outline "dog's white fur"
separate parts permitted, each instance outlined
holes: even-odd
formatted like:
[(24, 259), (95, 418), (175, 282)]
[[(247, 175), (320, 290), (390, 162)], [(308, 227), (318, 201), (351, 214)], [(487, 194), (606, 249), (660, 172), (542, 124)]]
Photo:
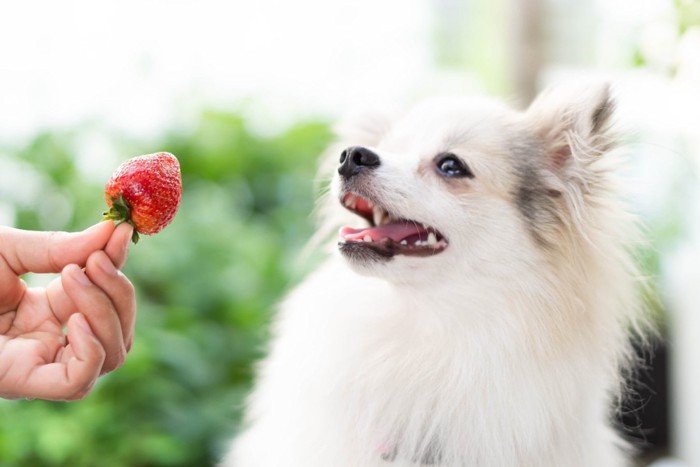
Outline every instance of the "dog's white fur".
[[(431, 462), (441, 466), (626, 466), (628, 449), (611, 425), (612, 412), (623, 385), (621, 376), (632, 363), (629, 334), (640, 326), (635, 267), (627, 248), (635, 236), (634, 222), (617, 199), (613, 177), (615, 167), (608, 122), (612, 106), (607, 85), (544, 93), (524, 112), (517, 112), (490, 101), (446, 99), (426, 103), (396, 122), (364, 122), (345, 135), (337, 147), (363, 145), (378, 153), (382, 163), (363, 180), (363, 191), (398, 216), (421, 221), (438, 229), (450, 242), (445, 251), (430, 257), (396, 256), (386, 262), (334, 255), (284, 301), (275, 325), (269, 356), (262, 363), (246, 416), (246, 424), (223, 463), (230, 467), (399, 467)], [(475, 175), (473, 179), (445, 180), (434, 171), (434, 155), (448, 151), (461, 156)], [(323, 211), (328, 225), (359, 225), (364, 221), (341, 207), (337, 197), (345, 187), (336, 172), (330, 202)], [(340, 150), (332, 152), (332, 166), (336, 166)]]

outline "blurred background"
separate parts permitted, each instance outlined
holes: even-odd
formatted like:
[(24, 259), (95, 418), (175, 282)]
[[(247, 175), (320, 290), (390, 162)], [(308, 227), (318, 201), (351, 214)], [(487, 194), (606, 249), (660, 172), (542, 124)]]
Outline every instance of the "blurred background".
[[(27, 229), (81, 230), (101, 218), (103, 185), (117, 164), (132, 156), (164, 150), (177, 154), (183, 170), (184, 195), (179, 215), (168, 229), (133, 248), (125, 271), (137, 287), (139, 306), (136, 343), (124, 368), (103, 378), (89, 397), (80, 403), (0, 401), (0, 466), (212, 466), (237, 426), (242, 398), (249, 388), (253, 361), (261, 355), (268, 321), (280, 296), (307, 272), (314, 258), (299, 262), (299, 253), (313, 231), (315, 159), (332, 137), (331, 124), (346, 115), (366, 109), (399, 109), (425, 96), (440, 94), (491, 94), (523, 108), (541, 88), (563, 81), (609, 79), (619, 103), (619, 127), (626, 135), (631, 160), (626, 170), (627, 197), (647, 225), (647, 241), (639, 250), (652, 286), (648, 303), (662, 331), (641, 383), (620, 414), (625, 432), (641, 446), (640, 464), (700, 466), (700, 184), (700, 0), (296, 0), (219, 1), (211, 0), (34, 1), (0, 2), (0, 224)], [(30, 275), (31, 284), (44, 284), (51, 278)]]

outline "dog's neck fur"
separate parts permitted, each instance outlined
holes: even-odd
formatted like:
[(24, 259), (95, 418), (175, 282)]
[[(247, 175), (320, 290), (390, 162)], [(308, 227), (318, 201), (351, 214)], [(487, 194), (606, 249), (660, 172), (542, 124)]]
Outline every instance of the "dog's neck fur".
[[(343, 413), (338, 419), (346, 421), (358, 444), (366, 448), (368, 457), (380, 456), (379, 447), (389, 442), (398, 465), (410, 465), (410, 460), (432, 458), (439, 452), (440, 465), (556, 465), (557, 456), (545, 460), (537, 456), (543, 445), (556, 444), (558, 433), (578, 429), (570, 424), (581, 422), (579, 440), (592, 436), (613, 436), (605, 427), (610, 402), (616, 388), (610, 386), (610, 374), (617, 366), (604, 343), (605, 324), (591, 307), (601, 309), (592, 290), (580, 288), (580, 295), (562, 302), (550, 288), (551, 296), (539, 293), (549, 279), (536, 274), (510, 282), (495, 281), (490, 284), (459, 277), (450, 282), (425, 284), (418, 289), (413, 285), (395, 285), (371, 278), (353, 293), (338, 291), (344, 301), (356, 302), (356, 312), (337, 323), (336, 331), (351, 336), (351, 343), (337, 335), (331, 340), (344, 349), (331, 352), (347, 356), (332, 363), (336, 367), (328, 395), (332, 406)], [(581, 450), (582, 465), (605, 465), (590, 462), (592, 453), (582, 452), (588, 440), (580, 445), (560, 443), (560, 450)], [(376, 303), (366, 303), (356, 294), (365, 287), (372, 288)], [(332, 273), (342, 279), (344, 265), (334, 265)], [(558, 330), (559, 325), (577, 327), (575, 332)], [(592, 337), (602, 346), (591, 349)], [(582, 377), (586, 378), (587, 385), (579, 384)], [(594, 425), (597, 432), (586, 432)]]

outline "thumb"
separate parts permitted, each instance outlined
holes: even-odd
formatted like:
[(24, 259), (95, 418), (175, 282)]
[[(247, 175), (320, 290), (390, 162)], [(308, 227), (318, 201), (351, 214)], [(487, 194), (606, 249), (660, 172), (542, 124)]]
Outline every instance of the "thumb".
[(29, 231), (3, 227), (0, 228), (0, 253), (15, 274), (20, 275), (30, 272), (40, 273), (59, 272), (68, 264), (77, 264), (84, 267), (89, 255), (93, 252), (104, 248), (115, 228), (114, 222), (101, 222), (83, 231), (75, 233)]

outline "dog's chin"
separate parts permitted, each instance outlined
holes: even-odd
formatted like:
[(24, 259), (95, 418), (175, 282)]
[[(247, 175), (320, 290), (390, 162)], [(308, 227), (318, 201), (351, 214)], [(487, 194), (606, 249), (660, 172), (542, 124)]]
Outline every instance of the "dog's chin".
[(368, 244), (359, 242), (338, 242), (338, 250), (340, 255), (351, 270), (357, 274), (362, 276), (378, 278), (397, 284), (423, 284), (440, 276), (445, 270), (445, 261), (447, 257), (437, 252), (417, 251), (413, 255), (404, 251), (398, 251), (397, 245), (386, 241)]
[(376, 263), (383, 263), (391, 261), (394, 257), (394, 253), (390, 249), (382, 248), (377, 245), (368, 245), (358, 242), (353, 242), (349, 243), (345, 242), (339, 242), (338, 247), (340, 252), (351, 264), (358, 265), (370, 265)]
[(384, 238), (378, 241), (367, 242), (361, 241), (347, 242), (341, 241), (338, 245), (340, 253), (352, 262), (387, 262), (398, 256), (423, 257), (430, 257), (440, 253), (446, 248), (446, 244), (431, 247), (416, 245), (403, 245), (389, 238)]

